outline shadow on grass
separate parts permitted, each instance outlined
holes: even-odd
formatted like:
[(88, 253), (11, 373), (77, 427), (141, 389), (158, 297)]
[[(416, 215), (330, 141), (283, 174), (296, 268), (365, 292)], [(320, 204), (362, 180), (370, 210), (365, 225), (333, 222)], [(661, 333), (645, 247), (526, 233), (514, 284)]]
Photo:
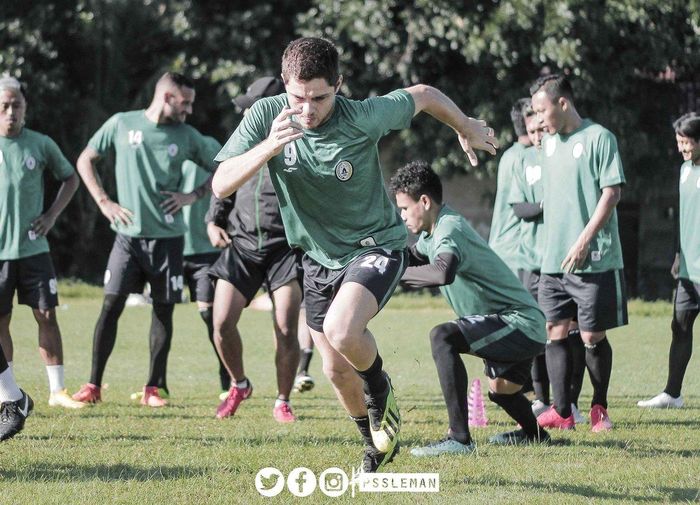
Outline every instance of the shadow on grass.
[(61, 465), (38, 464), (25, 469), (0, 469), (0, 480), (24, 482), (30, 481), (47, 482), (86, 481), (136, 481), (140, 482), (155, 481), (163, 481), (205, 476), (209, 474), (209, 469), (202, 467), (169, 466), (151, 467), (142, 467), (126, 464), (104, 465)]
[(687, 503), (698, 499), (700, 492), (699, 488), (680, 488), (668, 487), (652, 488), (662, 496), (646, 496), (633, 494), (629, 490), (618, 492), (603, 490), (596, 486), (572, 484), (564, 482), (555, 484), (548, 482), (526, 481), (508, 481), (504, 479), (470, 478), (464, 482), (471, 485), (475, 484), (487, 487), (511, 488), (514, 493), (523, 488), (546, 490), (550, 492), (579, 496), (589, 500), (600, 499), (640, 502)]

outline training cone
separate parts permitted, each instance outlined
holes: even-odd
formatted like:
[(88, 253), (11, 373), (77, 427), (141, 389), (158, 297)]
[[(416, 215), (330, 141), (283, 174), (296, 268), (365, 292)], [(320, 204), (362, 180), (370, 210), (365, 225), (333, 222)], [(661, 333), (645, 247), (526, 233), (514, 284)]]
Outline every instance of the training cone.
[(468, 423), (470, 427), (483, 427), (488, 424), (488, 420), (486, 414), (484, 401), (481, 389), (481, 384), (480, 379), (476, 378), (472, 382), (468, 397)]

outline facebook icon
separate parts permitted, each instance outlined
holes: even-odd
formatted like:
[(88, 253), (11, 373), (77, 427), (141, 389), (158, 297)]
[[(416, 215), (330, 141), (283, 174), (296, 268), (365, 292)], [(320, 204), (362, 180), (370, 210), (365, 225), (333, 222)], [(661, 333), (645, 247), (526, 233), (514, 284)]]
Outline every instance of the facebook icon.
[(317, 480), (315, 474), (310, 469), (303, 467), (298, 467), (290, 472), (287, 478), (287, 488), (294, 496), (301, 497), (309, 496), (315, 491), (317, 484)]

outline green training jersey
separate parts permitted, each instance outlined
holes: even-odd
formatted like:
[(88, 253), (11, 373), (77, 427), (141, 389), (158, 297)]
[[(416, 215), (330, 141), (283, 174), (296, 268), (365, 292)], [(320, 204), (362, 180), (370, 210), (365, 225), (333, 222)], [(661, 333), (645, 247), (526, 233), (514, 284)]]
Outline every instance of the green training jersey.
[(700, 283), (700, 166), (693, 164), (692, 159), (684, 163), (681, 167), (679, 186), (680, 212), (680, 265), (679, 276), (695, 283)]
[(460, 317), (480, 315), (484, 316), (497, 314), (510, 326), (521, 331), (530, 339), (542, 343), (546, 342), (545, 319), (534, 299), (521, 284), (518, 279), (504, 262), (473, 229), (461, 215), (445, 205), (441, 210), (432, 233), (422, 232), (416, 245), (417, 252), (429, 258), (431, 264), (440, 253), (450, 253), (458, 258), (459, 266), (454, 280), (451, 284), (439, 287), (441, 292), (455, 312)]
[(87, 145), (101, 155), (113, 147), (116, 155), (115, 168), (118, 204), (134, 213), (131, 225), (112, 224), (112, 230), (133, 237), (158, 238), (182, 236), (186, 229), (182, 212), (173, 215), (164, 213), (159, 205), (169, 197), (160, 192), (165, 191), (178, 192), (182, 184), (182, 165), (185, 160), (190, 160), (209, 171), (214, 169), (213, 157), (216, 153), (197, 130), (185, 123), (160, 124), (150, 121), (142, 110), (114, 114), (91, 138)]
[(13, 260), (48, 252), (49, 246), (46, 238), (33, 232), (31, 223), (43, 214), (44, 196), (44, 175), (47, 171), (58, 180), (65, 180), (75, 173), (74, 168), (63, 155), (55, 142), (47, 136), (24, 127), (17, 137), (0, 137), (0, 260)]
[[(543, 158), (544, 214), (545, 244), (541, 272), (549, 274), (563, 273), (561, 264), (591, 218), (601, 197), (603, 188), (625, 184), (625, 179), (616, 138), (610, 131), (588, 119), (584, 119), (579, 128), (567, 135), (556, 134), (544, 137), (542, 142)], [(602, 272), (624, 268), (618, 229), (617, 212), (613, 210), (612, 215), (590, 243), (589, 254), (583, 268), (573, 271), (578, 274)]]
[[(342, 268), (368, 248), (380, 247), (392, 250), (400, 250), (406, 247), (407, 232), (396, 208), (387, 195), (380, 167), (377, 144), (380, 138), (391, 131), (408, 127), (415, 111), (414, 99), (404, 90), (397, 90), (387, 95), (359, 101), (337, 96), (329, 119), (317, 128), (305, 130), (302, 138), (286, 145), (281, 153), (268, 161), (270, 175), (278, 197), (289, 246), (302, 248), (313, 260), (330, 269)], [(215, 160), (220, 161), (243, 154), (267, 138), (274, 119), (288, 103), (286, 94), (256, 101)]]
[(522, 156), (526, 148), (523, 144), (516, 142), (503, 153), (499, 162), (497, 177), (497, 189), (488, 244), (515, 273), (522, 267), (519, 249), (520, 221), (514, 213), (508, 202), (509, 195), (515, 173), (521, 170)]
[[(543, 202), (542, 161), (542, 150), (532, 146), (523, 151), (523, 161), (521, 167), (514, 171), (513, 182), (508, 200), (509, 205), (526, 202), (531, 203)], [(522, 268), (531, 271), (540, 271), (544, 247), (543, 222), (542, 213), (537, 218), (530, 220), (520, 220), (519, 229), (519, 251)]]
[[(184, 236), (184, 256), (198, 254), (221, 252), (217, 248), (211, 245), (207, 232), (205, 217), (209, 207), (209, 198), (205, 197), (198, 200), (193, 204), (182, 209), (183, 218), (187, 230)], [(182, 166), (182, 183), (181, 192), (188, 193), (200, 186), (209, 179), (210, 173), (192, 161), (186, 160)], [(216, 139), (206, 136), (205, 140), (209, 145), (209, 149), (213, 152), (218, 153), (222, 146)]]

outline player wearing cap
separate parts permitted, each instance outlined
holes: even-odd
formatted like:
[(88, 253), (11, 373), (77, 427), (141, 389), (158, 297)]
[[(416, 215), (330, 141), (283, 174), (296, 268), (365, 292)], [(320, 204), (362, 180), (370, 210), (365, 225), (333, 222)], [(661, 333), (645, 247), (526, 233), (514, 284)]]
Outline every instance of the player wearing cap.
[[(10, 332), (13, 298), (16, 290), (19, 304), (30, 306), (38, 326), (40, 355), (45, 363), (49, 381), (49, 405), (70, 408), (80, 408), (85, 404), (72, 400), (65, 388), (64, 377), (62, 338), (56, 317), (55, 308), (58, 303), (57, 282), (46, 236), (78, 187), (79, 179), (73, 167), (63, 155), (55, 142), (48, 137), (25, 127), (26, 99), (20, 83), (13, 77), (0, 78), (0, 343), (10, 367), (13, 359), (13, 345)], [(62, 182), (55, 199), (47, 211), (43, 211), (44, 176), (47, 172)]]
[[(216, 416), (221, 419), (233, 416), (242, 401), (250, 397), (253, 388), (245, 373), (242, 342), (237, 326), (242, 311), (251, 301), (261, 286), (265, 286), (272, 299), (275, 343), (275, 359), (278, 393), (272, 413), (275, 420), (283, 423), (294, 422), (296, 418), (290, 405), (290, 395), (299, 358), (297, 335), (299, 308), (302, 296), (298, 267), (297, 253), (290, 248), (285, 235), (277, 197), (267, 168), (263, 168), (229, 197), (219, 201), (212, 197), (212, 208), (207, 219), (209, 236), (219, 246), (228, 245), (209, 273), (217, 280), (214, 302), (214, 337), (222, 360), (229, 371), (233, 382), (228, 394), (217, 409)], [(245, 111), (260, 98), (276, 96), (284, 92), (283, 82), (273, 77), (264, 77), (255, 81), (242, 96), (237, 97), (233, 102)]]
[(378, 140), (392, 130), (407, 128), (414, 115), (424, 110), (454, 129), (471, 162), (477, 164), (474, 147), (495, 153), (493, 131), (482, 122), (469, 118), (447, 97), (433, 87), (419, 85), (362, 101), (336, 96), (343, 81), (338, 68), (338, 51), (332, 43), (318, 38), (301, 38), (289, 43), (282, 58), (282, 74), (287, 94), (260, 100), (253, 105), (216, 159), (221, 162), (212, 182), (216, 196), (228, 196), (268, 166), (277, 195), (289, 244), (303, 249), (304, 295), (307, 323), (322, 359), (324, 371), (331, 381), (344, 408), (356, 422), (366, 444), (362, 469), (374, 472), (393, 457), (398, 447), (400, 414), (373, 335), (367, 329), (368, 322), (382, 308), (397, 285), (406, 264), (406, 231), (384, 188), (377, 147)]
[[(193, 203), (207, 193), (208, 181), (189, 193), (180, 193), (183, 161), (190, 160), (209, 171), (214, 169), (213, 157), (215, 152), (198, 131), (184, 122), (192, 110), (195, 94), (192, 81), (180, 74), (167, 72), (158, 80), (152, 102), (147, 109), (115, 114), (95, 133), (78, 159), (78, 171), (103, 215), (109, 220), (116, 235), (105, 274), (105, 295), (102, 309), (95, 328), (90, 382), (84, 385), (73, 398), (92, 403), (101, 401), (101, 384), (107, 361), (115, 344), (118, 321), (129, 293), (141, 293), (145, 282), (150, 282), (153, 305), (150, 339), (151, 356), (149, 378), (143, 390), (142, 405), (161, 407), (168, 403), (159, 395), (159, 387), (168, 389), (164, 382), (172, 333), (172, 317), (174, 304), (182, 300), (183, 278), (183, 252), (185, 225), (180, 208)], [(117, 188), (117, 201), (113, 201), (105, 191), (95, 169), (96, 161), (113, 147), (116, 155), (115, 168)]]

